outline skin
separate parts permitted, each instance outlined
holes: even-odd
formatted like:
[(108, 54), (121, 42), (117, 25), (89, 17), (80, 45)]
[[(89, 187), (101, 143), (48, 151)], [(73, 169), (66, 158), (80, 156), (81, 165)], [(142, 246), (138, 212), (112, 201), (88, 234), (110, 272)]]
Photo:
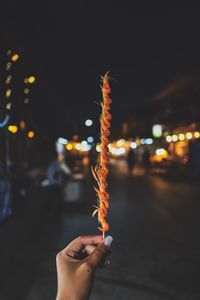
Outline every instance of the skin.
[(67, 247), (57, 254), (56, 261), (57, 265), (58, 287), (57, 295), (56, 300), (88, 300), (92, 287), (94, 278), (94, 274), (97, 267), (101, 265), (105, 260), (109, 253), (110, 246), (106, 246), (103, 241), (101, 234), (96, 236), (81, 236), (71, 242)]

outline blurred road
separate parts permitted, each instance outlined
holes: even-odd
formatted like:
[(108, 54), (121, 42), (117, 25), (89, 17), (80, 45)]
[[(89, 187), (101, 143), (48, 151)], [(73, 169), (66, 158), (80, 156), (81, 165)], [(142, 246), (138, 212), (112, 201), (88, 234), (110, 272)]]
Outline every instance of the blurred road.
[[(200, 209), (199, 184), (190, 182), (184, 182), (180, 179), (166, 178), (145, 174), (142, 169), (135, 169), (132, 176), (128, 177), (125, 170), (116, 170), (116, 165), (110, 177), (110, 199), (111, 207), (109, 213), (109, 219), (111, 227), (110, 234), (115, 238), (112, 250), (111, 265), (103, 270), (98, 270), (91, 300), (129, 300), (186, 299), (191, 300), (200, 298), (199, 272), (200, 268), (200, 220), (199, 215)], [(73, 239), (82, 234), (96, 234), (97, 221), (89, 216), (92, 210), (91, 204), (95, 196), (92, 188), (89, 192), (89, 200), (83, 208), (76, 207), (68, 209), (55, 217), (47, 216), (37, 216), (16, 218), (0, 225), (0, 241), (1, 245), (0, 256), (0, 296), (5, 300), (51, 300), (55, 298), (56, 287), (55, 254)], [(88, 185), (92, 187), (92, 183)]]

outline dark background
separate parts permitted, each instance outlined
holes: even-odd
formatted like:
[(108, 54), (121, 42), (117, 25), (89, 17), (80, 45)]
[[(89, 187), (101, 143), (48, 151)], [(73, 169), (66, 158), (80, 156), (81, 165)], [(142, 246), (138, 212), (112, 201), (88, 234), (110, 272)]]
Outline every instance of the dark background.
[[(139, 8), (131, 1), (53, 1), (29, 2), (7, 1), (1, 5), (0, 20), (1, 52), (7, 49), (15, 49), (21, 54), (20, 71), (36, 74), (37, 82), (34, 89), (31, 106), (35, 126), (39, 132), (43, 132), (53, 137), (60, 135), (68, 137), (76, 133), (86, 135), (84, 121), (87, 117), (95, 120), (94, 135), (98, 132), (100, 108), (96, 103), (101, 99), (101, 95), (99, 86), (100, 76), (109, 70), (112, 78), (111, 82), (113, 91), (112, 95), (113, 101), (113, 133), (116, 128), (120, 129), (124, 121), (129, 119), (135, 114), (140, 113), (143, 120), (154, 112), (155, 101), (154, 97), (160, 93), (160, 91), (173, 83), (177, 91), (179, 79), (183, 81), (182, 88), (188, 84), (188, 75), (192, 82), (198, 77), (200, 45), (199, 32), (199, 12), (197, 8), (163, 6), (156, 9), (144, 5)], [(162, 101), (162, 97), (157, 102)]]

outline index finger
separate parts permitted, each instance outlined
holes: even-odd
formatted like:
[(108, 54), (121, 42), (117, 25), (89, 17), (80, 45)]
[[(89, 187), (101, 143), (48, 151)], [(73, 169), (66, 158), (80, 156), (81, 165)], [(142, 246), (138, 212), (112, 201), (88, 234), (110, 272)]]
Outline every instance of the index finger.
[(102, 235), (89, 235), (85, 236), (80, 236), (74, 240), (63, 250), (64, 252), (71, 251), (78, 252), (82, 250), (85, 246), (90, 245), (97, 245), (103, 241), (103, 239)]

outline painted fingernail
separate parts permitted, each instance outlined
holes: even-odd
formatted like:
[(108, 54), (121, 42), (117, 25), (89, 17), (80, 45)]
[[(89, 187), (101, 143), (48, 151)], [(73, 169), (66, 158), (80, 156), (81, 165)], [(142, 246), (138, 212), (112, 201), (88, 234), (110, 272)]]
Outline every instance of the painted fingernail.
[(113, 241), (113, 238), (111, 236), (107, 236), (104, 241), (104, 243), (106, 246), (110, 246)]

